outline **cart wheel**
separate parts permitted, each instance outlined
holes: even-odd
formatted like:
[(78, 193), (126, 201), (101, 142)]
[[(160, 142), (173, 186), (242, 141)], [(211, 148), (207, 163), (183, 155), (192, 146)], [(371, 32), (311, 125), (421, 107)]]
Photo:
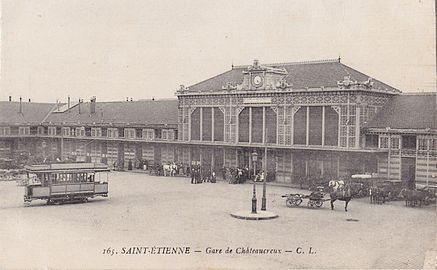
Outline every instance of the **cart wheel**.
[(315, 202), (315, 206), (319, 208), (323, 205), (323, 201), (319, 200)]
[(286, 201), (286, 206), (288, 207), (292, 207), (295, 203), (294, 199), (292, 198), (287, 198)]
[(314, 207), (314, 202), (311, 200), (309, 200), (307, 204), (308, 207), (310, 208)]
[(425, 197), (424, 201), (424, 205), (429, 205), (430, 203), (430, 198), (429, 197)]
[(302, 199), (298, 199), (294, 201), (296, 206), (298, 206), (302, 203)]

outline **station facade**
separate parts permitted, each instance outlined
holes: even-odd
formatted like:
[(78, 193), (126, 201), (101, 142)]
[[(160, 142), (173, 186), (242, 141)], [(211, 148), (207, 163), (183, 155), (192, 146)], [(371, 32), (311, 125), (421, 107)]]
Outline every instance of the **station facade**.
[[(256, 59), (252, 65), (234, 66), (230, 70), (189, 87), (182, 86), (176, 92), (177, 100), (109, 102), (97, 102), (95, 98), (88, 102), (80, 102), (72, 106), (66, 104), (47, 106), (45, 116), (33, 121), (20, 120), (0, 122), (0, 141), (4, 155), (25, 151), (81, 161), (103, 162), (109, 165), (121, 164), (124, 168), (131, 161), (146, 160), (150, 163), (163, 163), (176, 162), (188, 166), (194, 164), (218, 172), (225, 168), (265, 169), (270, 180), (286, 184), (298, 184), (316, 179), (334, 179), (360, 173), (373, 173), (387, 179), (404, 181), (408, 183), (437, 185), (437, 150), (436, 93), (402, 94), (399, 90), (345, 65), (338, 59), (330, 60), (262, 65)], [(28, 103), (20, 104), (21, 115)], [(9, 106), (8, 102), (2, 102), (0, 107)]]

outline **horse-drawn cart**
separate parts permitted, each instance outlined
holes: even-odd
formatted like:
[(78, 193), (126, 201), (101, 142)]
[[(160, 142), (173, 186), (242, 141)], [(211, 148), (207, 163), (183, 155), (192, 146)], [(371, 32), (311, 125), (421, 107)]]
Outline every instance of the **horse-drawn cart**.
[(331, 200), (329, 199), (324, 199), (324, 195), (326, 194), (320, 191), (315, 191), (310, 194), (306, 195), (304, 194), (300, 194), (296, 193), (296, 194), (292, 193), (283, 195), (281, 196), (287, 198), (286, 201), (286, 206), (289, 207), (298, 206), (302, 203), (304, 199), (308, 199), (307, 206), (311, 208), (315, 207), (320, 208), (323, 204), (324, 201)]

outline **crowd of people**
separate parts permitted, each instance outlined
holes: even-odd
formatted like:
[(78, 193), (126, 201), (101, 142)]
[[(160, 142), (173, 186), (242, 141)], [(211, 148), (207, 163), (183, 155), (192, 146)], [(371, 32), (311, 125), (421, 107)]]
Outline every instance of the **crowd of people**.
[[(141, 160), (129, 161), (128, 168), (130, 169), (133, 167), (148, 170), (151, 174), (161, 176), (186, 176), (191, 178), (191, 183), (196, 184), (208, 182), (212, 183), (216, 183), (217, 179), (217, 173), (215, 169), (210, 168), (210, 166), (193, 165), (189, 166), (190, 165), (174, 162), (158, 164), (153, 164), (153, 163)], [(269, 172), (267, 173), (259, 169), (255, 172), (247, 166), (245, 167), (222, 167), (218, 172), (222, 179), (226, 181), (230, 184), (239, 184), (244, 183), (249, 180), (256, 181), (254, 182), (272, 181), (275, 176), (274, 172)], [(113, 168), (117, 167), (116, 161), (114, 161)]]

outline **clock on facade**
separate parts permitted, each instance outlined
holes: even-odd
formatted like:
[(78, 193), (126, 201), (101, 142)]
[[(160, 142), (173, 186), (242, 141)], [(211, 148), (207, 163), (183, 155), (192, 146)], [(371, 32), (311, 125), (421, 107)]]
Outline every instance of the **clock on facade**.
[(263, 81), (262, 77), (258, 75), (257, 75), (253, 77), (252, 81), (254, 86), (258, 87), (262, 85)]

